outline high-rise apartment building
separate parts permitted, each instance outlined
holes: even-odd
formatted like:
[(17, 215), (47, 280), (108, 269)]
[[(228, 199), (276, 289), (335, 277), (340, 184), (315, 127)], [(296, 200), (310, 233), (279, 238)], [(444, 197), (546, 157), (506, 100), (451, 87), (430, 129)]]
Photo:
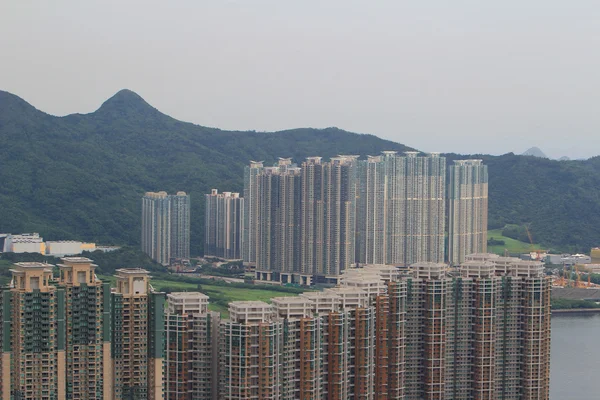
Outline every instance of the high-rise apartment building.
[(163, 399), (163, 369), (164, 301), (164, 295), (153, 291), (149, 283), (149, 275), (147, 271), (139, 268), (124, 268), (116, 271), (116, 288), (112, 294), (112, 347), (114, 400), (135, 399)]
[(336, 281), (338, 276), (355, 262), (356, 210), (356, 162), (357, 156), (339, 156), (333, 158), (328, 162), (322, 162), (320, 157), (309, 157), (302, 165), (301, 256), (301, 275), (315, 276), (319, 279), (332, 279)]
[(319, 157), (309, 157), (299, 168), (288, 158), (280, 158), (276, 166), (266, 168), (260, 163), (252, 162), (245, 172), (245, 197), (244, 262), (256, 266), (256, 277), (261, 280), (276, 280), (284, 283), (295, 282), (311, 284), (314, 278), (323, 281), (336, 281), (341, 272), (352, 265), (355, 259), (356, 177), (356, 156), (338, 156), (325, 163)]
[(251, 186), (245, 188), (245, 192), (252, 196), (250, 200), (250, 206), (247, 205), (248, 199), (244, 199), (245, 209), (253, 215), (245, 216), (245, 221), (256, 225), (244, 230), (249, 235), (247, 247), (251, 248), (253, 254), (257, 277), (266, 280), (280, 280), (284, 282), (290, 282), (300, 263), (299, 239), (300, 221), (301, 169), (296, 167), (289, 158), (280, 158), (276, 166), (270, 167), (259, 167), (253, 163), (246, 171), (250, 181), (245, 182)]
[(423, 262), (414, 264), (410, 269), (392, 271), (390, 266), (373, 266), (345, 271), (339, 287), (319, 292), (308, 292), (296, 297), (273, 298), (272, 305), (261, 302), (233, 302), (230, 306), (230, 319), (221, 322), (221, 394), (223, 398), (340, 399), (548, 399), (550, 351), (550, 280), (544, 275), (542, 263), (486, 254), (473, 254), (458, 269), (439, 263)]
[(146, 193), (142, 200), (142, 242), (141, 240), (142, 251), (149, 255), (152, 259), (164, 265), (169, 265), (171, 254), (171, 204), (170, 199), (167, 193), (163, 191), (158, 193), (150, 192)]
[(448, 206), (448, 223), (449, 227), (448, 238), (448, 261), (455, 266), (463, 262), (467, 254), (482, 253), (487, 251), (488, 198), (488, 175), (487, 166), (482, 164), (482, 160), (457, 160), (449, 167)]
[(171, 258), (180, 259), (190, 259), (190, 196), (182, 191), (180, 191), (175, 194), (170, 196), (171, 206)]
[(123, 269), (116, 271), (116, 287), (109, 296), (107, 284), (97, 281), (91, 261), (80, 257), (63, 258), (58, 279), (53, 279), (51, 265), (40, 263), (16, 263), (10, 287), (1, 291), (0, 328), (2, 338), (0, 392), (2, 399), (218, 399), (491, 399), (549, 400), (550, 333), (550, 278), (545, 275), (542, 263), (488, 254), (471, 254), (457, 267), (423, 261), (408, 268), (373, 264), (343, 271), (338, 288), (303, 293), (296, 297), (275, 297), (270, 303), (251, 301), (231, 302), (227, 321), (208, 311), (208, 297), (200, 293), (170, 293), (165, 307), (163, 294), (152, 291), (147, 270)]
[(65, 399), (67, 387), (67, 363), (66, 352), (65, 291), (52, 283), (52, 265), (42, 263), (24, 262), (15, 264), (12, 274), (12, 279), (10, 289), (3, 291), (3, 310), (2, 399)]
[(258, 177), (261, 173), (264, 167), (262, 161), (251, 161), (249, 166), (246, 166), (244, 170), (244, 190), (243, 194), (244, 200), (244, 212), (243, 235), (242, 244), (243, 260), (244, 264), (255, 266), (258, 249), (258, 228), (259, 230), (258, 220), (259, 207), (258, 200), (259, 196), (258, 189)]
[(239, 193), (232, 193), (230, 192), (218, 193), (217, 189), (212, 189), (211, 193), (205, 195), (205, 239), (204, 252), (205, 256), (211, 256), (228, 260), (237, 260), (242, 259), (242, 246), (244, 215), (244, 199), (239, 196)]
[(165, 317), (165, 350), (164, 365), (165, 369), (164, 386), (164, 398), (168, 400), (216, 400), (218, 395), (218, 373), (219, 313), (208, 311), (208, 296), (197, 292), (182, 292), (167, 294), (167, 307)]
[(113, 383), (111, 370), (110, 323), (110, 283), (99, 280), (95, 274), (95, 266), (90, 259), (82, 257), (65, 257), (58, 266), (60, 271), (57, 285), (65, 292), (64, 315), (66, 327), (65, 337), (66, 365), (66, 398), (81, 399), (93, 399), (98, 400), (112, 398)]
[(391, 151), (386, 151), (380, 156), (374, 156), (358, 163), (357, 243), (359, 247), (356, 252), (357, 262), (369, 264), (398, 264), (409, 265), (420, 261), (437, 262), (444, 262), (446, 160), (437, 153), (431, 153), (426, 156), (419, 156), (417, 152), (407, 152), (402, 157)]
[(374, 394), (375, 308), (369, 305), (369, 295), (360, 289), (349, 287), (341, 287), (321, 292), (310, 292), (297, 298), (289, 297), (274, 298), (272, 306), (263, 302), (230, 302), (230, 319), (221, 322), (221, 395), (223, 399), (372, 399)]
[(189, 258), (190, 232), (190, 197), (184, 192), (179, 192), (175, 195), (168, 195), (165, 191), (159, 192), (147, 192), (142, 199), (142, 235), (141, 246), (143, 251), (156, 261), (164, 265), (168, 265), (172, 258)]

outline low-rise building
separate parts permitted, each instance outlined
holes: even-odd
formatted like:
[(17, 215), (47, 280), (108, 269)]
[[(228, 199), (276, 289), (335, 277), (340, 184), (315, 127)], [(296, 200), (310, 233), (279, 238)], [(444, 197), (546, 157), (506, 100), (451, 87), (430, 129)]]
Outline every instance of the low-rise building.
[(24, 233), (22, 234), (9, 234), (5, 237), (3, 252), (22, 253), (33, 253), (46, 254), (46, 246), (42, 237), (37, 233)]
[(59, 241), (46, 241), (46, 254), (51, 256), (58, 257), (62, 257), (72, 255), (78, 255), (85, 251), (94, 251), (96, 247), (95, 243), (85, 243), (80, 241), (66, 240)]

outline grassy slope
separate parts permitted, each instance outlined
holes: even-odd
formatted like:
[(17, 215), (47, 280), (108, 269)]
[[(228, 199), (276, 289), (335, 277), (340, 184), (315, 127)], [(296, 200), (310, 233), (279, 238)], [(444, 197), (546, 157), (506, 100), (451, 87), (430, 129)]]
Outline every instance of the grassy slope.
[[(250, 289), (220, 286), (201, 284), (201, 292), (211, 297), (215, 295), (225, 297), (229, 302), (234, 301), (264, 301), (269, 302), (272, 297), (295, 296), (295, 294), (261, 289)], [(151, 282), (155, 289), (160, 290), (165, 287), (182, 291), (197, 291), (197, 284), (182, 282), (178, 282), (166, 280), (152, 280)], [(227, 307), (218, 304), (210, 303), (209, 309), (220, 312), (223, 318), (227, 318), (228, 314)]]
[(497, 229), (493, 230), (488, 230), (488, 239), (495, 238), (493, 239), (502, 240), (506, 243), (504, 246), (499, 245), (493, 246), (488, 246), (488, 252), (503, 255), (506, 248), (511, 254), (517, 254), (530, 252), (531, 250), (535, 250), (540, 249), (540, 246), (536, 244), (532, 245), (528, 243), (522, 242), (508, 237), (502, 236), (502, 229)]

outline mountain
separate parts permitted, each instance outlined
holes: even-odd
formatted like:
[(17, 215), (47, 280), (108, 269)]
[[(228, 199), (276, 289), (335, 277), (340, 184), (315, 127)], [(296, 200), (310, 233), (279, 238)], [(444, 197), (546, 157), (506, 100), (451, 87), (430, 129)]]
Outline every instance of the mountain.
[[(251, 160), (263, 160), (268, 164), (274, 163), (277, 157), (292, 157), (298, 161), (313, 155), (329, 157), (339, 154), (376, 154), (383, 150), (407, 151), (409, 147), (370, 135), (347, 132), (337, 128), (317, 129), (305, 128), (276, 132), (250, 132), (227, 131), (181, 122), (161, 113), (132, 91), (122, 90), (106, 101), (93, 113), (55, 117), (38, 110), (15, 95), (0, 91), (0, 232), (39, 232), (47, 239), (81, 239), (107, 244), (140, 244), (141, 198), (144, 192), (165, 190), (171, 193), (182, 190), (192, 194), (192, 254), (202, 254), (204, 195), (214, 188), (224, 191), (243, 191), (243, 167)], [(481, 158), (489, 165), (490, 183), (490, 228), (496, 228), (508, 224), (529, 224), (535, 240), (547, 246), (567, 250), (587, 251), (600, 243), (600, 157), (582, 161), (559, 161), (509, 154), (500, 156), (447, 154), (448, 162), (461, 158)]]
[(271, 133), (223, 131), (178, 121), (158, 111), (133, 92), (122, 90), (106, 101), (95, 113), (55, 117), (41, 112), (15, 95), (0, 91), (0, 232), (40, 232), (47, 239), (76, 238), (110, 244), (140, 243), (141, 198), (146, 191), (185, 191), (191, 194), (193, 220), (192, 227), (192, 252), (198, 255), (202, 251), (204, 194), (214, 187), (222, 191), (243, 191), (243, 168), (251, 159), (274, 163), (279, 156), (300, 160), (309, 155), (333, 156), (339, 154), (375, 154), (385, 149), (405, 151), (411, 148), (369, 135), (351, 133), (335, 128), (321, 130), (306, 128)]
[(537, 147), (531, 147), (523, 153), (521, 154), (524, 156), (531, 156), (543, 158), (549, 158)]

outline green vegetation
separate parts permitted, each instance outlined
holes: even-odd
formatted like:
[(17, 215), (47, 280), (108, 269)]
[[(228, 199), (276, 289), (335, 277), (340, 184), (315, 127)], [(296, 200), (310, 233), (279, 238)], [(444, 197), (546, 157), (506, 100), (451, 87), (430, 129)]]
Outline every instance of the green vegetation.
[(229, 302), (234, 301), (262, 301), (269, 302), (272, 297), (292, 296), (299, 294), (294, 291), (285, 292), (260, 288), (249, 287), (245, 288), (218, 285), (202, 284), (195, 284), (187, 282), (179, 282), (170, 280), (158, 279), (154, 279), (150, 282), (156, 290), (168, 292), (177, 291), (200, 291), (210, 297), (210, 309), (221, 313), (222, 317), (226, 318), (228, 315), (227, 307)]
[[(202, 254), (204, 194), (212, 189), (243, 191), (243, 167), (251, 160), (264, 160), (267, 165), (275, 162), (276, 157), (291, 157), (300, 162), (305, 156), (320, 155), (327, 158), (341, 153), (366, 155), (385, 150), (406, 151), (408, 147), (369, 135), (349, 133), (336, 128), (318, 129), (298, 129), (272, 133), (224, 131), (181, 122), (160, 113), (132, 91), (123, 90), (108, 100), (94, 113), (54, 117), (39, 111), (18, 97), (0, 90), (0, 181), (2, 185), (0, 196), (0, 232), (40, 232), (47, 240), (77, 239), (106, 244), (138, 246), (140, 238), (141, 197), (145, 191), (165, 190), (172, 193), (181, 189), (191, 194), (192, 210), (192, 255)], [(529, 224), (534, 240), (545, 248), (551, 247), (566, 251), (587, 251), (598, 243), (600, 235), (600, 156), (584, 161), (557, 161), (509, 153), (501, 156), (447, 154), (448, 162), (461, 158), (481, 158), (490, 167), (489, 220), (491, 229), (500, 229), (509, 224), (520, 225)]]
[[(530, 251), (540, 249), (540, 245), (535, 245), (532, 247), (530, 243), (523, 242), (503, 235), (503, 230), (501, 229), (488, 230), (488, 251), (496, 254), (503, 255), (506, 248), (510, 254), (518, 254), (530, 252)], [(500, 242), (504, 242), (504, 244), (495, 243), (492, 241)]]
[(292, 157), (297, 160), (313, 155), (329, 157), (339, 154), (374, 154), (385, 149), (405, 151), (408, 147), (369, 135), (352, 134), (336, 128), (322, 129), (299, 129), (273, 133), (224, 131), (178, 121), (157, 111), (136, 94), (123, 89), (108, 100), (93, 114), (56, 117), (41, 112), (16, 96), (0, 90), (0, 181), (2, 185), (0, 196), (0, 232), (39, 232), (46, 240), (67, 239), (81, 239), (105, 244), (138, 245), (140, 240), (141, 198), (146, 191), (167, 190), (170, 194), (182, 189), (191, 195), (192, 230), (191, 234), (192, 254), (202, 254), (204, 219), (204, 196), (211, 188), (241, 192), (243, 188), (243, 169), (249, 160), (264, 160), (266, 164), (273, 164), (278, 157)]
[(91, 258), (97, 266), (98, 264), (98, 273), (109, 275), (113, 274), (116, 269), (123, 268), (142, 268), (152, 272), (165, 272), (166, 268), (153, 260), (147, 255), (137, 248), (128, 246), (125, 246), (120, 249), (106, 253), (101, 251), (87, 252), (83, 252), (81, 256)]
[[(268, 301), (273, 297), (294, 296), (307, 290), (303, 288), (266, 285), (257, 285), (245, 283), (228, 283), (213, 279), (204, 279), (191, 276), (170, 274), (162, 265), (156, 263), (135, 248), (126, 247), (116, 251), (107, 253), (97, 252), (83, 254), (91, 259), (98, 265), (97, 274), (99, 278), (110, 282), (113, 286), (115, 282), (114, 271), (119, 268), (139, 267), (149, 270), (152, 274), (151, 283), (156, 290), (169, 293), (176, 291), (199, 291), (210, 296), (211, 310), (218, 311), (227, 317), (227, 306), (229, 302), (241, 300), (255, 300)], [(0, 255), (0, 286), (9, 284), (11, 276), (10, 269), (14, 263), (30, 261), (35, 262), (45, 262), (53, 265), (60, 263), (60, 258), (48, 257), (35, 253), (5, 253)], [(236, 262), (227, 265), (232, 268), (236, 267)]]
[(567, 299), (557, 298), (551, 298), (551, 308), (559, 310), (560, 309), (583, 309), (600, 308), (600, 304), (590, 300)]

